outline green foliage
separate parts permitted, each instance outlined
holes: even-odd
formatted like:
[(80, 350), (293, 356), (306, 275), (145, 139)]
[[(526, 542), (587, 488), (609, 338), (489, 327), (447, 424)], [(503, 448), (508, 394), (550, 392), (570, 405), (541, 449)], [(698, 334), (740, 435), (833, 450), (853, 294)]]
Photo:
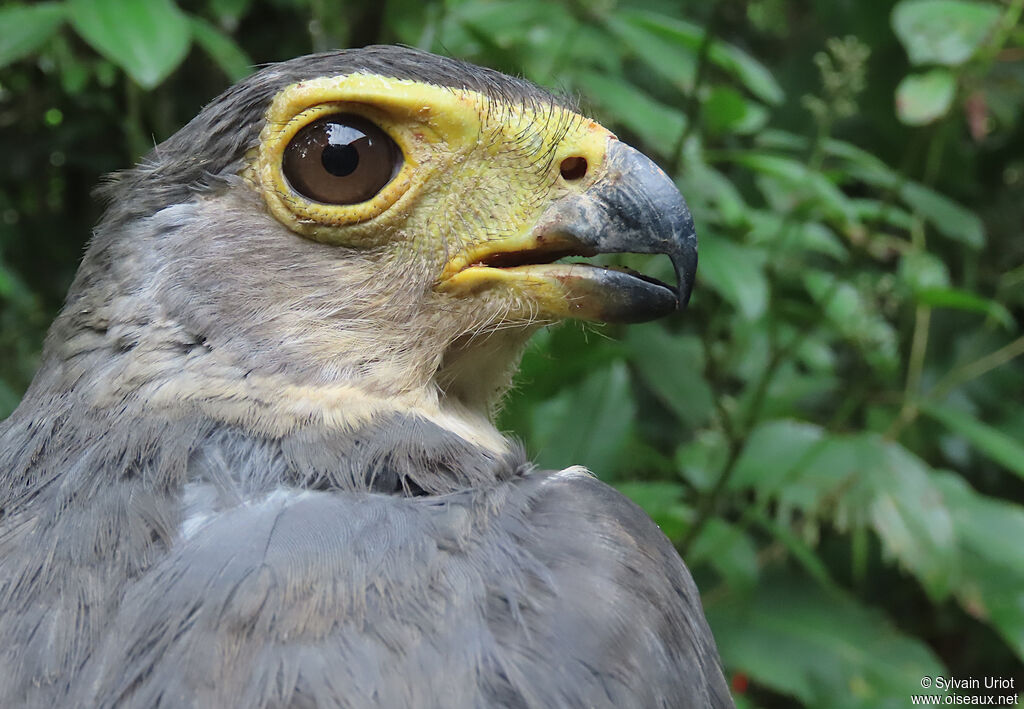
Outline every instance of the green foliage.
[(0, 25), (9, 29), (0, 35), (0, 66), (8, 64), (32, 53), (56, 32), (64, 18), (65, 8), (59, 3), (41, 3), (33, 6), (13, 6), (0, 9)]
[(898, 4), (892, 16), (893, 27), (900, 40), (906, 48), (912, 65), (939, 64), (947, 66), (960, 66), (972, 58), (985, 43), (999, 21), (1002, 13), (998, 5), (985, 2), (970, 2), (962, 0), (905, 0)]
[(910, 74), (900, 82), (896, 95), (897, 114), (902, 122), (912, 126), (926, 125), (946, 115), (953, 107), (958, 80), (976, 64), (984, 64), (989, 54), (1002, 46), (1005, 39), (998, 31), (1000, 27), (1009, 28), (1016, 24), (1021, 12), (1020, 4), (1012, 4), (1006, 13), (996, 4), (961, 0), (901, 0), (892, 13), (892, 24), (913, 65), (939, 65), (922, 73)]
[(968, 413), (959, 410), (951, 406), (934, 404), (924, 406), (923, 411), (947, 426), (951, 430), (962, 436), (972, 444), (982, 453), (1011, 471), (1024, 478), (1024, 445), (998, 429), (984, 423)]
[[(65, 20), (88, 45), (125, 72), (143, 88), (152, 89), (161, 83), (184, 61), (193, 38), (232, 80), (240, 79), (251, 71), (251, 62), (232, 38), (201, 17), (187, 15), (171, 0), (66, 0), (62, 2), (46, 2), (28, 6), (14, 4), (0, 11), (0, 68), (33, 52), (56, 32)], [(217, 13), (224, 25), (236, 21), (248, 3), (236, 0), (212, 3), (211, 10)]]
[(78, 34), (98, 52), (123, 69), (144, 88), (152, 88), (161, 83), (182, 60), (189, 49), (190, 37), (188, 22), (183, 14), (171, 0), (68, 0), (67, 6), (71, 22)]
[[(68, 0), (0, 8), (0, 150), (11, 157), (0, 176), (0, 406), (9, 412), (32, 374), (45, 325), (58, 305), (97, 209), (81, 198), (103, 172), (122, 167), (193, 115), (201, 104), (260, 63), (333, 46), (397, 41), (469, 59), (581, 96), (585, 106), (629, 141), (656, 157), (679, 184), (695, 215), (701, 240), (701, 264), (691, 310), (665, 322), (625, 328), (566, 325), (534, 339), (502, 421), (545, 467), (585, 464), (643, 506), (684, 553), (704, 592), (706, 608), (742, 707), (906, 707), (924, 675), (1011, 676), (1024, 658), (1024, 362), (1024, 249), (1019, 234), (1024, 215), (1024, 31), (1019, 24), (1024, 1), (874, 0), (866, 3), (616, 0), (451, 0), (332, 3), (301, 0), (130, 1)], [(625, 256), (626, 264), (667, 280), (672, 270), (661, 258)]]
[(955, 77), (949, 71), (942, 69), (933, 69), (928, 72), (910, 75), (904, 78), (897, 89), (896, 104), (899, 118), (903, 123), (916, 126), (928, 124), (947, 114), (952, 106), (956, 92)]
[(799, 583), (795, 578), (762, 578), (756, 594), (727, 598), (709, 612), (711, 622), (718, 629), (720, 649), (725, 657), (734, 657), (754, 681), (775, 687), (807, 706), (826, 706), (838, 709), (896, 709), (908, 706), (907, 694), (925, 678), (943, 674), (942, 664), (921, 642), (900, 632), (881, 613), (865, 608), (845, 594)]

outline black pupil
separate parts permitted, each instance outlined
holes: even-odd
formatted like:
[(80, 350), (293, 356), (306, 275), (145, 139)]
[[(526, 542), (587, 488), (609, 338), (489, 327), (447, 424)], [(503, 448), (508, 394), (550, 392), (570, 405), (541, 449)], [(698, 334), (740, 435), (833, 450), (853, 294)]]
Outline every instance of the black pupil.
[(312, 200), (327, 204), (347, 205), (367, 201), (377, 194), (394, 178), (402, 164), (401, 152), (386, 133), (368, 120), (358, 116), (343, 114), (336, 114), (313, 122), (301, 129), (289, 143), (282, 158), (282, 170), (290, 185), (300, 194)]
[(321, 157), (321, 162), (326, 171), (337, 177), (343, 177), (352, 174), (357, 168), (359, 164), (359, 150), (351, 144), (336, 144), (332, 142), (324, 147)]

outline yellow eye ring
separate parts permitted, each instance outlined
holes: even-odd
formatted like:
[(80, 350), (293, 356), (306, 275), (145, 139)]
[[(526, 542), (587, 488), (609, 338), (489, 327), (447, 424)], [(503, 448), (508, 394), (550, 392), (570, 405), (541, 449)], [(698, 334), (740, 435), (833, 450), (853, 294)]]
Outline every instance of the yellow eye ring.
[[(413, 182), (412, 176), (417, 164), (413, 151), (403, 144), (405, 133), (397, 129), (386, 114), (365, 104), (345, 102), (329, 102), (310, 107), (290, 116), (275, 116), (269, 113), (261, 138), (256, 167), (268, 207), (277, 219), (299, 234), (321, 242), (360, 246), (339, 234), (339, 228), (369, 221), (389, 209), (405, 194)], [(365, 201), (349, 204), (332, 204), (314, 200), (295, 189), (285, 174), (284, 167), (286, 152), (294, 139), (306, 127), (335, 115), (355, 116), (372, 124), (394, 142), (401, 154), (401, 168), (377, 193)]]

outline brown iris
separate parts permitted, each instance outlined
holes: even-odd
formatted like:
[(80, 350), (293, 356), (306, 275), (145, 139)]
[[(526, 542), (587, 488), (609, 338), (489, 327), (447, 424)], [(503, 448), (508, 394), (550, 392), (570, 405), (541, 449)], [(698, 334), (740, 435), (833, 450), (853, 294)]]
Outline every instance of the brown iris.
[(398, 172), (402, 164), (402, 155), (397, 145), (385, 132), (369, 121), (359, 116), (348, 114), (337, 114), (314, 121), (300, 130), (290, 142), (284, 152), (283, 172), (292, 188), (307, 198), (321, 203), (343, 205), (364, 202), (375, 196)]

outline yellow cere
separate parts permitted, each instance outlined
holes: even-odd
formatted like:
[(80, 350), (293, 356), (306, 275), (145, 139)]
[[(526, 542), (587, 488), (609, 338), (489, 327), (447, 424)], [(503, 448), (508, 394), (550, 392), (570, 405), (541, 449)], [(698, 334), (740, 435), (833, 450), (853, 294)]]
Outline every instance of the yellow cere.
[[(259, 149), (248, 174), (256, 182), (275, 218), (297, 233), (324, 243), (359, 248), (399, 245), (440, 266), (442, 280), (470, 266), (479, 255), (528, 249), (531, 229), (547, 206), (560, 197), (583, 190), (598, 177), (611, 133), (598, 124), (565, 108), (521, 102), (509, 103), (491, 99), (481, 93), (374, 75), (355, 74), (339, 77), (325, 77), (288, 86), (275, 98), (267, 113)], [(354, 113), (374, 122), (394, 140), (403, 154), (403, 165), (393, 180), (368, 201), (352, 205), (331, 205), (311, 201), (292, 189), (282, 171), (283, 152), (292, 138), (308, 123), (333, 113)], [(575, 182), (560, 177), (561, 160), (575, 156), (587, 159), (587, 176)]]

